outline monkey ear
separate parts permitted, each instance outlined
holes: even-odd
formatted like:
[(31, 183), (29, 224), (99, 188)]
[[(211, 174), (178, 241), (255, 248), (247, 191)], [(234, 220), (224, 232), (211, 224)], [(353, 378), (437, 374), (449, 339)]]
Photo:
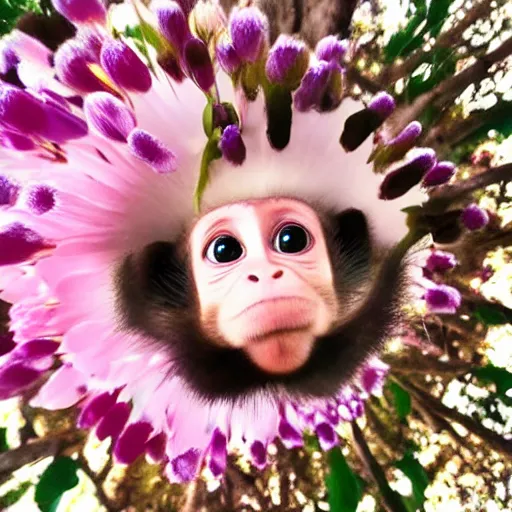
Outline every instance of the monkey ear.
[(348, 209), (335, 215), (333, 219), (333, 250), (335, 254), (333, 256), (334, 261), (340, 262), (346, 269), (347, 265), (356, 276), (366, 277), (370, 270), (372, 259), (372, 246), (368, 224), (364, 213), (356, 209)]
[(135, 328), (147, 328), (148, 316), (168, 312), (173, 309), (185, 308), (189, 306), (190, 295), (189, 290), (189, 280), (186, 262), (179, 257), (177, 245), (167, 242), (156, 242), (147, 246), (140, 253), (127, 255), (118, 269), (116, 279), (117, 304), (119, 312), (128, 326)]

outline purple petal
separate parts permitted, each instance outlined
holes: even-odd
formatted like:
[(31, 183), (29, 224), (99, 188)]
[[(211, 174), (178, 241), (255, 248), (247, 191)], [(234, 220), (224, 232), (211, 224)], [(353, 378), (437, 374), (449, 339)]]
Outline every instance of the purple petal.
[(341, 41), (335, 35), (330, 35), (325, 37), (318, 42), (315, 49), (315, 54), (319, 60), (329, 61), (333, 61), (341, 65), (348, 48), (348, 41)]
[(236, 10), (232, 15), (229, 24), (229, 28), (232, 41), (237, 54), (243, 61), (250, 62), (256, 62), (261, 55), (267, 36), (268, 29), (267, 22), (260, 10), (255, 7), (246, 7)]
[(39, 135), (46, 129), (48, 122), (47, 112), (43, 103), (23, 90), (14, 87), (6, 86), (0, 86), (0, 122), (5, 125), (12, 128), (21, 133), (28, 135), (34, 134)]
[(210, 445), (210, 457), (208, 465), (214, 477), (217, 477), (224, 473), (227, 462), (227, 439), (224, 433), (220, 429), (216, 428), (213, 433)]
[(54, 103), (46, 103), (45, 106), (49, 120), (46, 129), (42, 131), (41, 136), (53, 142), (60, 144), (72, 140), (82, 138), (88, 134), (88, 130), (87, 123), (82, 119), (76, 116), (70, 112)]
[(192, 37), (184, 11), (177, 2), (171, 1), (166, 2), (161, 2), (157, 4), (155, 11), (158, 21), (159, 28), (165, 37), (174, 47), (180, 54), (184, 47), (186, 41)]
[(112, 407), (101, 420), (96, 430), (96, 435), (99, 440), (102, 441), (108, 437), (112, 437), (115, 441), (120, 434), (122, 432), (131, 412), (131, 408), (129, 404), (125, 402), (119, 402)]
[(278, 430), (279, 435), (285, 447), (289, 449), (300, 447), (303, 445), (303, 439), (301, 433), (296, 430), (285, 418), (281, 418), (279, 425)]
[(481, 229), (487, 225), (489, 221), (489, 216), (487, 212), (476, 204), (471, 204), (465, 208), (462, 212), (461, 217), (462, 222), (468, 230), (477, 230)]
[(118, 393), (103, 393), (96, 396), (86, 404), (82, 410), (77, 422), (78, 427), (84, 429), (89, 429), (95, 426), (107, 413), (114, 405), (116, 401)]
[(0, 391), (4, 393), (15, 393), (30, 385), (39, 378), (40, 372), (37, 370), (27, 366), (20, 362), (15, 362), (0, 369)]
[(443, 273), (453, 268), (457, 265), (457, 260), (455, 256), (451, 253), (446, 252), (438, 250), (434, 250), (429, 256), (425, 265), (427, 269), (433, 272)]
[(131, 48), (122, 41), (118, 40), (108, 40), (103, 45), (100, 58), (102, 66), (113, 81), (120, 87), (129, 91), (146, 92), (151, 88), (152, 80), (148, 67)]
[(204, 42), (196, 38), (191, 38), (185, 43), (184, 52), (184, 58), (186, 65), (191, 77), (204, 92), (208, 92), (215, 82), (214, 70), (207, 47)]
[(19, 186), (6, 176), (0, 174), (0, 206), (10, 206), (14, 205), (17, 199), (20, 188)]
[(220, 65), (226, 73), (231, 74), (235, 73), (239, 69), (241, 65), (241, 61), (234, 47), (230, 42), (223, 41), (217, 45), (216, 51), (216, 55)]
[(328, 63), (324, 62), (321, 62), (310, 67), (303, 78), (301, 84), (294, 97), (294, 104), (298, 111), (304, 112), (319, 105), (322, 97), (328, 85), (331, 69)]
[(261, 441), (257, 440), (251, 444), (250, 448), (250, 452), (253, 465), (260, 470), (262, 470), (266, 467), (267, 463), (267, 448)]
[(5, 130), (0, 133), (0, 145), (5, 148), (17, 151), (29, 151), (35, 149), (36, 145), (33, 140), (29, 137), (12, 131)]
[(27, 189), (25, 194), (26, 198), (26, 204), (29, 210), (36, 215), (41, 215), (50, 211), (55, 207), (56, 203), (56, 198), (55, 200), (56, 193), (55, 189), (47, 185), (34, 185)]
[(54, 6), (57, 11), (70, 21), (74, 23), (87, 23), (96, 22), (102, 24), (104, 24), (106, 20), (106, 8), (101, 0), (52, 0)]
[(224, 129), (220, 142), (220, 148), (224, 157), (234, 165), (240, 165), (245, 161), (246, 155), (246, 148), (237, 125), (231, 124)]
[(171, 460), (166, 469), (166, 471), (171, 483), (183, 483), (192, 481), (195, 477), (197, 472), (201, 454), (199, 450), (191, 448), (186, 452)]
[(136, 124), (135, 114), (120, 100), (109, 93), (99, 92), (90, 94), (86, 99), (84, 106), (84, 110), (87, 121), (99, 132), (106, 137), (121, 142), (127, 142), (128, 135), (135, 128)]
[(461, 295), (455, 288), (445, 285), (437, 285), (427, 290), (424, 297), (428, 308), (431, 313), (442, 314), (455, 314), (461, 303)]
[(61, 45), (55, 54), (54, 61), (55, 70), (58, 78), (67, 85), (74, 88), (81, 93), (88, 93), (107, 89), (105, 85), (93, 72), (90, 67), (93, 64), (98, 64), (97, 60), (85, 46), (78, 41), (71, 40)]
[(378, 198), (386, 200), (391, 200), (402, 196), (421, 181), (426, 172), (430, 170), (436, 163), (436, 156), (434, 151), (429, 148), (420, 148), (416, 153), (416, 155), (404, 164), (390, 172), (386, 175), (381, 185)]
[(35, 360), (48, 357), (54, 354), (60, 344), (54, 340), (41, 338), (22, 343), (17, 344), (15, 351), (14, 349), (13, 357), (28, 360)]
[(437, 163), (431, 170), (427, 172), (423, 179), (423, 186), (427, 187), (439, 185), (446, 183), (450, 180), (455, 173), (457, 167), (451, 162), (443, 161)]
[(327, 451), (331, 449), (335, 446), (339, 444), (339, 439), (332, 425), (325, 421), (318, 423), (315, 428), (315, 433), (319, 441), (320, 446), (322, 450)]
[(390, 367), (379, 361), (366, 363), (361, 372), (361, 386), (368, 395), (380, 393)]
[(118, 462), (125, 464), (132, 464), (145, 450), (145, 445), (153, 429), (152, 425), (147, 422), (138, 422), (129, 425), (120, 436), (115, 445), (114, 451), (114, 455)]
[(167, 148), (164, 144), (146, 131), (139, 129), (134, 129), (130, 134), (128, 138), (128, 143), (130, 148), (134, 155), (151, 166), (159, 173), (163, 174), (176, 171), (176, 158), (173, 152)]
[(4, 75), (14, 68), (19, 63), (19, 59), (13, 47), (8, 43), (3, 45), (0, 49), (0, 75)]
[(0, 246), (2, 249), (0, 252), (0, 266), (20, 263), (28, 260), (42, 250), (48, 249), (52, 246), (44, 241), (40, 235), (34, 231), (24, 226), (20, 223), (14, 223), (0, 227)]
[(165, 433), (162, 432), (150, 438), (146, 444), (146, 452), (151, 460), (155, 462), (161, 462), (165, 457), (166, 445), (167, 439)]
[(280, 35), (270, 50), (266, 64), (266, 73), (270, 82), (284, 85), (292, 89), (297, 88), (300, 84), (302, 78), (308, 69), (309, 59), (309, 53), (306, 46), (303, 42), (286, 35)]

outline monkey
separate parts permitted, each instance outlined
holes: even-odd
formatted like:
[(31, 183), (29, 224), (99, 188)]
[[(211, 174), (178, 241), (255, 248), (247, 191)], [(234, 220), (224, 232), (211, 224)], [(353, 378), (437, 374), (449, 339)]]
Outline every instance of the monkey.
[(323, 398), (332, 396), (348, 383), (362, 363), (382, 345), (399, 318), (406, 285), (403, 250), (387, 251), (383, 258), (374, 242), (365, 214), (355, 208), (333, 213), (295, 198), (273, 197), (243, 201), (221, 206), (201, 215), (177, 242), (155, 241), (138, 252), (126, 255), (116, 271), (117, 308), (123, 328), (144, 334), (169, 352), (172, 372), (180, 376), (194, 393), (203, 400), (241, 400), (253, 393), (284, 393), (291, 397)]

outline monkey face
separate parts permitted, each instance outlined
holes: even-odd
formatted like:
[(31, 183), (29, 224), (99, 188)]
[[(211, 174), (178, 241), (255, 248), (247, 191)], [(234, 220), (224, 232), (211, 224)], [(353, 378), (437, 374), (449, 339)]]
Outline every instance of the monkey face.
[(297, 370), (307, 361), (313, 348), (315, 339), (328, 331), (336, 318), (337, 302), (334, 294), (332, 268), (321, 223), (314, 210), (302, 202), (286, 198), (277, 198), (244, 202), (221, 207), (207, 214), (196, 223), (190, 237), (191, 266), (197, 294), (202, 326), (209, 338), (233, 348), (242, 349), (257, 366), (269, 373), (283, 374)]

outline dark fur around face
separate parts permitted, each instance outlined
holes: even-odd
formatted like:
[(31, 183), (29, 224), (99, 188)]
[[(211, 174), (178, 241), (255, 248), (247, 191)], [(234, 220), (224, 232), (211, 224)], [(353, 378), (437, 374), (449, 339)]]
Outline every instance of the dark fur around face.
[[(392, 253), (386, 257), (377, 272), (372, 271), (374, 260), (369, 230), (364, 215), (358, 210), (348, 210), (340, 214), (324, 216), (323, 223), (333, 270), (334, 284), (343, 318), (328, 334), (317, 339), (314, 350), (306, 364), (294, 373), (286, 375), (268, 375), (252, 363), (242, 350), (220, 347), (206, 336), (198, 323), (199, 317), (193, 282), (186, 257), (180, 253), (178, 246), (167, 242), (156, 242), (146, 247), (141, 253), (127, 256), (119, 267), (117, 278), (118, 310), (124, 327), (152, 337), (157, 345), (168, 347), (172, 360), (170, 371), (179, 374), (197, 394), (205, 400), (228, 399), (234, 400), (241, 399), (253, 392), (284, 392), (293, 396), (329, 397), (336, 393), (353, 375), (361, 363), (380, 347), (396, 321), (403, 288), (402, 256)], [(362, 295), (361, 286), (372, 282), (371, 290)], [(349, 309), (350, 315), (342, 314)]]

